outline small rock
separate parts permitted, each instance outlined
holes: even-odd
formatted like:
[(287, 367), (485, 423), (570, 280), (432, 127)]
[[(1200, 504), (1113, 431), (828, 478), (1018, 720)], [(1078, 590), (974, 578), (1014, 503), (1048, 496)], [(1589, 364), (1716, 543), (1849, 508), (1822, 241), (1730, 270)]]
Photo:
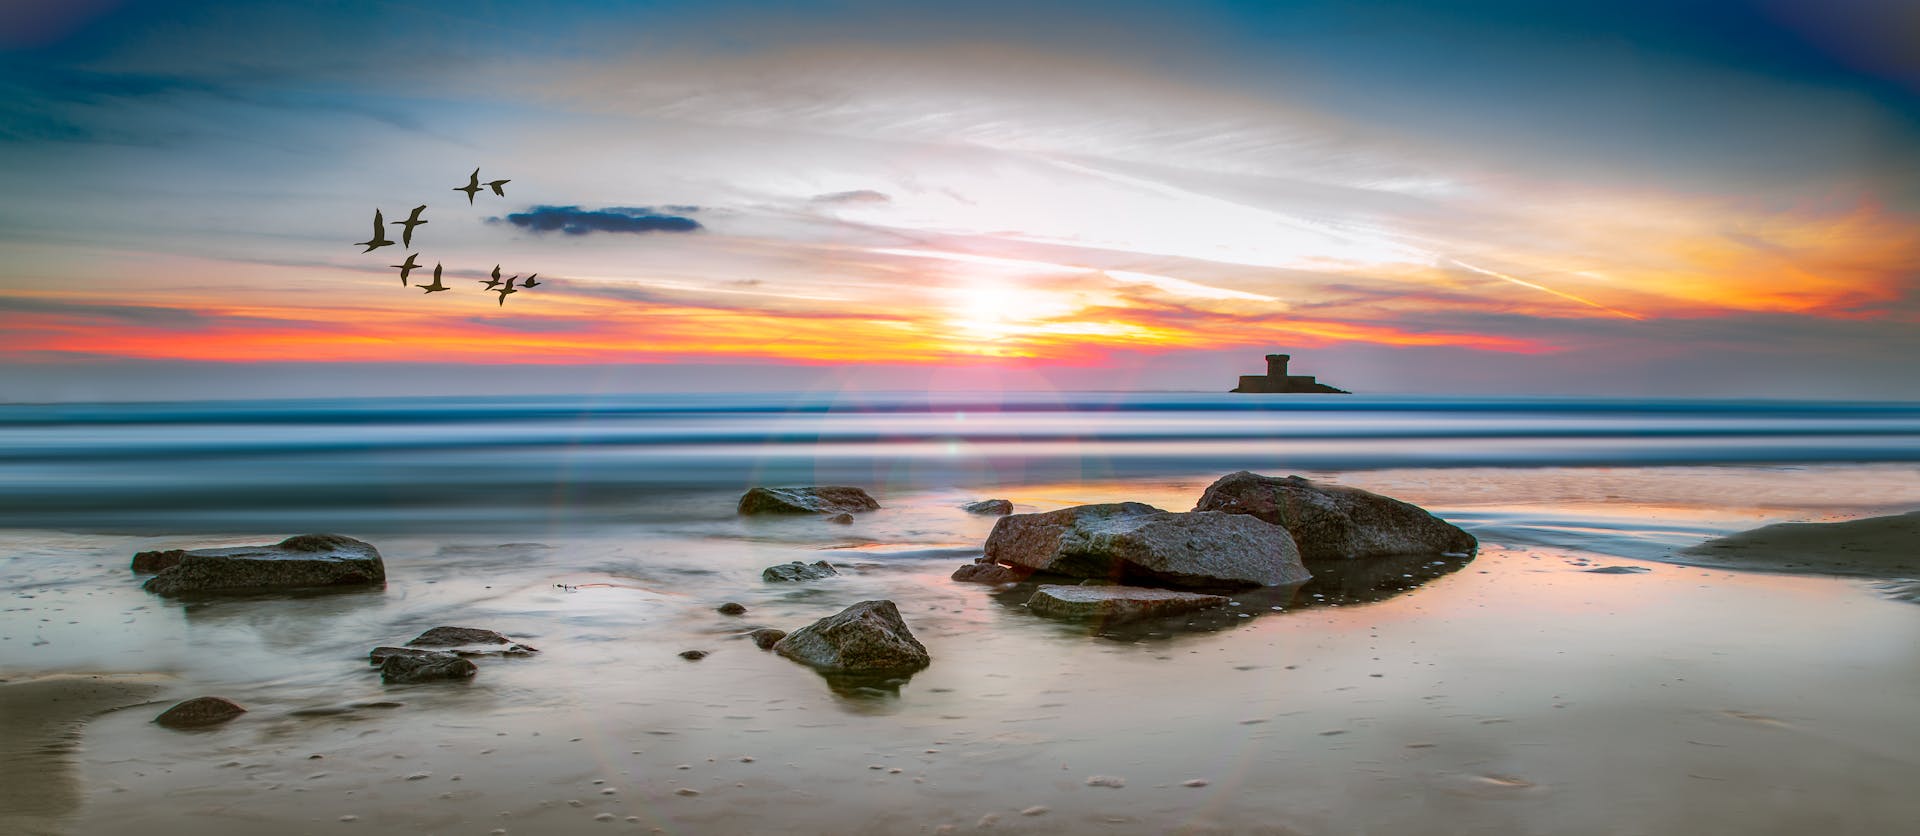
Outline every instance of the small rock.
[(735, 616), (743, 615), (747, 612), (747, 608), (743, 605), (736, 602), (726, 602), (716, 608), (716, 611), (724, 615)]
[(702, 659), (709, 655), (708, 651), (700, 650), (686, 650), (678, 654), (681, 658), (693, 661), (697, 661)]
[(1182, 782), (1183, 787), (1195, 788), (1204, 787), (1210, 784), (1208, 780), (1200, 778), (1194, 778)]
[(1039, 587), (1026, 605), (1029, 610), (1039, 615), (1056, 618), (1084, 618), (1099, 619), (1110, 623), (1173, 615), (1227, 604), (1231, 600), (1223, 596), (1126, 586), (1073, 586), (1048, 584)]
[(764, 569), (762, 575), (764, 582), (798, 582), (822, 579), (838, 575), (837, 570), (825, 560), (811, 564), (795, 561)]
[(882, 506), (861, 488), (846, 486), (811, 486), (778, 488), (754, 487), (742, 496), (737, 509), (739, 514), (782, 514), (815, 513), (834, 514), (875, 510)]
[(769, 650), (777, 643), (787, 635), (786, 631), (772, 628), (758, 628), (747, 634), (757, 647), (763, 650)]
[(155, 718), (153, 722), (169, 728), (191, 728), (208, 726), (226, 722), (247, 711), (244, 707), (223, 698), (211, 696), (203, 696), (178, 703)]
[(1581, 570), (1587, 573), (1617, 575), (1646, 573), (1652, 570), (1648, 568), (1636, 566), (1607, 566)]
[(674, 791), (676, 795), (691, 797), (700, 795), (700, 791), (690, 788), (684, 788), (679, 788)]
[(962, 509), (970, 514), (1001, 516), (1010, 515), (1013, 511), (1013, 505), (1009, 500), (1001, 499), (987, 499), (963, 505)]
[(1085, 782), (1087, 786), (1093, 787), (1118, 788), (1123, 788), (1126, 782), (1124, 778), (1113, 776), (1103, 776), (1098, 775), (1088, 777)]
[(951, 575), (952, 581), (991, 584), (1015, 583), (1023, 581), (1032, 575), (1032, 571), (1023, 567), (1008, 567), (992, 562), (976, 562), (963, 565)]
[(131, 571), (144, 574), (157, 573), (178, 564), (186, 554), (185, 550), (173, 549), (167, 550), (138, 552), (132, 557)]
[(1022, 816), (1039, 816), (1050, 812), (1050, 808), (1042, 805), (1036, 805), (1024, 809), (1020, 811)]
[(854, 521), (852, 514), (843, 512), (826, 518), (831, 523), (845, 525), (851, 525)]
[(476, 675), (478, 669), (472, 662), (453, 653), (434, 651), (419, 655), (394, 655), (385, 657), (380, 668), (383, 681), (390, 684), (403, 684), (450, 680), (466, 680)]
[(926, 648), (912, 636), (894, 603), (886, 600), (858, 602), (839, 613), (817, 621), (782, 638), (773, 648), (776, 653), (822, 670), (852, 672), (911, 671), (926, 667), (931, 660)]

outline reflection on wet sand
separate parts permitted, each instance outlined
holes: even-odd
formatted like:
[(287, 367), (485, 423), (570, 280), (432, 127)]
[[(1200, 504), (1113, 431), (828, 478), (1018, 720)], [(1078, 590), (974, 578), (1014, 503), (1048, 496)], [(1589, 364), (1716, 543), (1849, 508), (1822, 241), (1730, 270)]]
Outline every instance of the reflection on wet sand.
[[(1063, 631), (1082, 632), (1099, 638), (1128, 642), (1150, 639), (1170, 639), (1184, 634), (1211, 633), (1247, 625), (1261, 618), (1321, 607), (1353, 606), (1383, 601), (1413, 591), (1440, 577), (1456, 572), (1473, 561), (1471, 556), (1411, 555), (1357, 560), (1306, 561), (1313, 578), (1302, 585), (1230, 590), (1204, 590), (1232, 599), (1224, 606), (1169, 616), (1115, 622), (1097, 619), (1060, 621)], [(989, 597), (1000, 606), (1024, 612), (1036, 589), (1043, 584), (1078, 584), (1081, 579), (1038, 574), (1024, 582), (995, 587)]]

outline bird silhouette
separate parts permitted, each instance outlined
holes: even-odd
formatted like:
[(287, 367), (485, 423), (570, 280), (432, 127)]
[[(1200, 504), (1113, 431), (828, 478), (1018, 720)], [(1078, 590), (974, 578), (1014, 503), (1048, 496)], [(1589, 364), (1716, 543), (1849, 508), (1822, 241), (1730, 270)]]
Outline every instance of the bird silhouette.
[(466, 192), (469, 199), (470, 205), (472, 205), (475, 193), (482, 189), (478, 180), (478, 174), (479, 168), (476, 168), (470, 175), (469, 183), (463, 187), (456, 187), (452, 190)]
[(422, 204), (412, 210), (407, 220), (397, 223), (403, 226), (403, 246), (411, 248), (411, 237), (414, 227), (428, 223), (428, 221), (420, 219), (421, 214), (427, 206)]
[(434, 282), (430, 285), (414, 285), (417, 287), (423, 288), (426, 293), (430, 294), (434, 292), (446, 291), (451, 289), (442, 285), (442, 265), (437, 262), (434, 271)]
[(538, 274), (536, 273), (529, 276), (522, 284), (522, 289), (529, 289), (539, 286), (539, 283), (535, 280)]
[(491, 274), (491, 278), (487, 280), (481, 280), (485, 290), (493, 290), (503, 284), (500, 275), (501, 271), (499, 265), (496, 265)]
[(519, 277), (515, 277), (509, 278), (503, 287), (493, 289), (493, 292), (499, 293), (499, 305), (503, 306), (507, 295), (517, 292), (513, 285), (513, 281)]
[(486, 185), (491, 188), (494, 194), (504, 197), (503, 185), (511, 181), (507, 179), (498, 179), (500, 180), (489, 181)]
[(417, 254), (410, 253), (402, 264), (390, 265), (392, 267), (400, 269), (400, 277), (404, 287), (408, 284), (408, 280), (411, 270), (420, 267), (415, 261)]
[(376, 209), (373, 223), (374, 235), (367, 241), (355, 242), (356, 245), (363, 245), (367, 248), (362, 253), (369, 252), (379, 247), (391, 245), (395, 243), (384, 236), (384, 222), (380, 210)]

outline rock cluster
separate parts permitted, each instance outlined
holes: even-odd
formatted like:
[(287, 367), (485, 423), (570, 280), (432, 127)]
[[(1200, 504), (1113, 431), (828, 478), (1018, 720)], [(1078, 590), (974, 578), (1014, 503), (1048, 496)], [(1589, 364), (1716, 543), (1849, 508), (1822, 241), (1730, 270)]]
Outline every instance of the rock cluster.
[(369, 652), (369, 662), (379, 667), (384, 683), (397, 684), (470, 679), (478, 670), (469, 657), (533, 655), (538, 650), (493, 630), (467, 627), (443, 626), (429, 629), (400, 647), (390, 646), (376, 647)]

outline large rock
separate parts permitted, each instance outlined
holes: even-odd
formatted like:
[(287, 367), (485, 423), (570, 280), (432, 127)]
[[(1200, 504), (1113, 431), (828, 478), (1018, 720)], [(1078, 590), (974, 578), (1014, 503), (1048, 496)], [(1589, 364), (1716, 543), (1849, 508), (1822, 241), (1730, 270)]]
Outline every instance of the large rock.
[(1311, 575), (1301, 564), (1298, 551), (1285, 530), (1244, 515), (1211, 512), (1173, 513), (1139, 503), (1118, 503), (1072, 507), (1044, 513), (1011, 515), (998, 520), (983, 549), (987, 560), (1049, 573), (1127, 581), (1160, 586), (1272, 586), (1305, 583)]
[(204, 696), (180, 702), (158, 716), (152, 722), (171, 728), (196, 728), (224, 723), (246, 712), (246, 709), (233, 702), (220, 697)]
[(1055, 585), (1040, 585), (1026, 605), (1031, 612), (1048, 617), (1078, 619), (1099, 619), (1110, 623), (1173, 615), (1227, 604), (1231, 600), (1225, 596), (1128, 586), (1106, 585), (1091, 586)]
[(824, 560), (809, 564), (799, 561), (768, 567), (763, 570), (763, 582), (802, 582), (836, 576), (840, 573), (830, 564)]
[(813, 513), (834, 514), (875, 510), (882, 506), (861, 488), (846, 486), (810, 486), (777, 488), (755, 487), (747, 491), (740, 500), (737, 511), (741, 514), (792, 514)]
[(368, 543), (338, 535), (312, 534), (292, 537), (273, 545), (187, 550), (171, 565), (146, 582), (144, 589), (164, 596), (194, 593), (238, 593), (273, 590), (384, 585), (384, 565), (378, 551)]
[(861, 673), (910, 672), (926, 667), (931, 661), (928, 651), (909, 631), (895, 604), (887, 600), (874, 600), (857, 603), (840, 612), (788, 634), (773, 646), (773, 652), (824, 671)]
[(472, 662), (453, 653), (442, 651), (427, 651), (414, 654), (398, 654), (385, 656), (380, 667), (383, 681), (392, 684), (416, 683), (449, 680), (466, 680), (476, 675), (478, 669)]
[(1343, 559), (1422, 554), (1471, 554), (1478, 548), (1475, 537), (1414, 505), (1356, 488), (1319, 484), (1298, 476), (1277, 478), (1241, 471), (1221, 478), (1206, 490), (1194, 510), (1247, 515), (1286, 528), (1306, 560)]

